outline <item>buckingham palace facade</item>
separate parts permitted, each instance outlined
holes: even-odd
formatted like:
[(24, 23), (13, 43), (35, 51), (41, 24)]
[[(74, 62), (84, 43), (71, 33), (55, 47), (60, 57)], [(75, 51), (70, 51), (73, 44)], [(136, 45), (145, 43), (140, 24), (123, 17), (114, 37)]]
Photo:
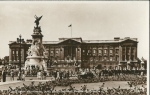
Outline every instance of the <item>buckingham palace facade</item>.
[[(133, 67), (137, 68), (138, 66), (137, 53), (138, 43), (137, 38), (133, 38), (127, 37), (124, 38), (116, 37), (114, 39), (110, 40), (83, 40), (83, 39), (79, 37), (80, 38), (59, 38), (59, 40), (57, 41), (44, 41), (42, 42), (48, 53), (47, 66), (49, 67), (53, 67), (53, 65), (67, 65), (74, 66), (77, 64), (79, 67), (84, 68), (97, 68), (101, 69), (106, 68), (114, 69), (118, 68), (123, 69), (132, 69)], [(10, 41), (9, 44), (9, 64), (18, 64), (19, 66), (19, 50), (20, 46), (18, 42), (17, 44), (17, 41)], [(32, 42), (33, 41), (29, 39), (22, 43), (21, 44), (21, 62), (23, 66), (26, 60), (28, 48), (31, 46)]]

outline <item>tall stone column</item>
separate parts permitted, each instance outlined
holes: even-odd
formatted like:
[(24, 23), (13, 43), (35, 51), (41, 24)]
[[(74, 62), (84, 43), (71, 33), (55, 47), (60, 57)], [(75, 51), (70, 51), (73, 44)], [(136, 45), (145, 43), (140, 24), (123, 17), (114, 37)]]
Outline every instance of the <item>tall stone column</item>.
[(129, 58), (129, 60), (131, 60), (131, 56), (132, 54), (131, 49), (132, 51), (132, 46), (130, 46), (130, 50), (129, 55), (130, 53)]
[(81, 52), (82, 52), (80, 47), (78, 47), (77, 50), (78, 56), (77, 54), (77, 59), (80, 60), (81, 60)]
[(65, 60), (64, 57), (64, 49), (65, 48), (61, 47), (60, 54), (61, 58), (59, 59), (64, 60)]
[(137, 59), (137, 47), (133, 48), (135, 49), (134, 52), (135, 50), (134, 55), (135, 57), (133, 58)]
[(126, 57), (127, 53), (126, 52), (126, 47), (124, 47), (125, 49), (125, 62), (127, 60)]
[(123, 47), (119, 46), (119, 63), (120, 61), (121, 59), (122, 61), (122, 48)]
[(11, 63), (12, 59), (12, 51), (10, 47), (9, 49), (9, 63)]
[[(137, 57), (137, 48), (139, 47), (134, 47), (134, 61), (138, 62)], [(138, 64), (138, 66), (139, 66), (139, 65)]]
[(76, 46), (76, 57), (75, 55), (77, 61), (78, 59), (78, 48)]

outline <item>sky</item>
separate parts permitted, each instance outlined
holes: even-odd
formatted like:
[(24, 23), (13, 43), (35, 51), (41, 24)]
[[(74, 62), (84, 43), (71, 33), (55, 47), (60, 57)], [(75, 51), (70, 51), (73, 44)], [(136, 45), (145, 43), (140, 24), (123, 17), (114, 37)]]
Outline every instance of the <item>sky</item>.
[(47, 2), (45, 1), (36, 1), (28, 2), (30, 1), (14, 2), (16, 1), (10, 2), (4, 2), (0, 2), (0, 58), (3, 58), (5, 56), (9, 56), (9, 41), (16, 41), (21, 33), (23, 39), (32, 39), (31, 35), (33, 32), (35, 18), (34, 17), (35, 15), (39, 16), (43, 15), (39, 25), (41, 26), (43, 36), (43, 41), (58, 41), (58, 38), (65, 37), (71, 38), (71, 28), (67, 27), (72, 23), (72, 37), (80, 37), (84, 40), (112, 40), (116, 37), (125, 38), (123, 37), (138, 38), (138, 56), (139, 58), (143, 57), (148, 60), (149, 58), (149, 1), (77, 1), (56, 1), (58, 2), (52, 1)]

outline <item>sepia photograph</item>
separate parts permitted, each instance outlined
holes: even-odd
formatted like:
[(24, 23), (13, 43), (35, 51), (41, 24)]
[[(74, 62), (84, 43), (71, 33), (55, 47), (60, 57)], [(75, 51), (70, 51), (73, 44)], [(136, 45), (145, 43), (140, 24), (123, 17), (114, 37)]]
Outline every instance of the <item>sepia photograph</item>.
[(149, 1), (31, 1), (4, 1), (0, 1), (0, 74), (0, 95), (149, 95)]

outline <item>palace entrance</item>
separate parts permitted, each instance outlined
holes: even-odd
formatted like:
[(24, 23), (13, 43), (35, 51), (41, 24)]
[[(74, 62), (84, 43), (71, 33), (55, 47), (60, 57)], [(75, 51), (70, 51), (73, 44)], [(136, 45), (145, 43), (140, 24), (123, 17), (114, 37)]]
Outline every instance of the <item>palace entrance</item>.
[(73, 60), (76, 56), (76, 47), (74, 46), (67, 46), (65, 47), (64, 48), (64, 55), (65, 59), (69, 60)]

